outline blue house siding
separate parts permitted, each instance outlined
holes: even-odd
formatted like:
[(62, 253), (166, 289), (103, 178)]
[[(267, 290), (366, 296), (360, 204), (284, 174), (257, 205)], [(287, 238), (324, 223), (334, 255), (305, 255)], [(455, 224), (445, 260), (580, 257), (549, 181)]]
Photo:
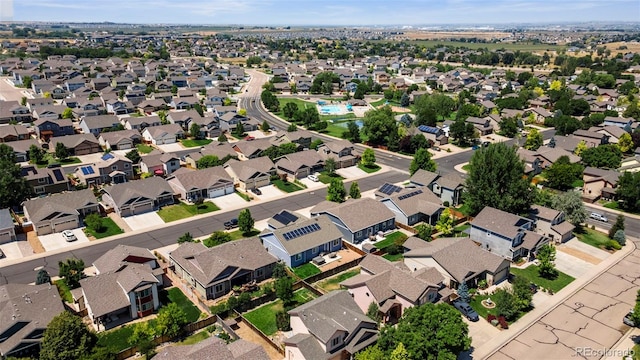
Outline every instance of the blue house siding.
[(326, 214), (330, 219), (337, 227), (343, 235), (343, 239), (351, 243), (354, 243), (354, 235), (348, 227), (338, 218), (330, 214)]
[(324, 252), (333, 252), (341, 249), (342, 244), (340, 239), (335, 239), (318, 246), (310, 248), (298, 254), (289, 254), (282, 245), (279, 239), (274, 234), (269, 234), (261, 237), (263, 244), (269, 253), (281, 260), (288, 266), (292, 268), (302, 265), (310, 261), (321, 253)]
[(407, 225), (413, 225), (410, 223), (411, 217), (406, 215), (397, 207), (393, 201), (389, 200), (382, 200), (382, 203), (394, 213), (396, 221), (402, 224)]

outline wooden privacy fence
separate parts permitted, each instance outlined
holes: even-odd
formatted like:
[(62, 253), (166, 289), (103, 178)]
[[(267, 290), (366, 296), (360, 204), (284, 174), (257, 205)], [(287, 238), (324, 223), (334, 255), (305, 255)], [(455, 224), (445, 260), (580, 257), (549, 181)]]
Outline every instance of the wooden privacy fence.
[(285, 351), (280, 344), (279, 344), (274, 341), (242, 316), (242, 314), (241, 314), (236, 311), (237, 316), (240, 318), (240, 321), (251, 329), (256, 333), (275, 349), (283, 356), (285, 355)]
[(308, 283), (314, 283), (318, 281), (334, 275), (357, 266), (359, 265), (363, 258), (361, 257), (340, 265), (340, 266), (334, 268), (306, 278), (302, 280)]

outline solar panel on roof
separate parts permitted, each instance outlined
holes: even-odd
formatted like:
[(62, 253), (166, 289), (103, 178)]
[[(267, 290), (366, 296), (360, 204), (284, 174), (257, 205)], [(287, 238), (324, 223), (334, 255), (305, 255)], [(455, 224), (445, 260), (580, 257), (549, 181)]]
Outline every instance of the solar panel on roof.
[(419, 131), (429, 133), (436, 134), (439, 130), (438, 128), (424, 125), (420, 125), (418, 128)]
[(85, 167), (81, 167), (81, 170), (84, 175), (87, 175), (94, 174), (94, 171), (92, 167), (90, 166), (83, 166)]
[(110, 153), (107, 153), (102, 156), (102, 160), (107, 161), (105, 160), (113, 159), (114, 157), (114, 155)]
[(391, 195), (392, 193), (401, 191), (403, 189), (400, 187), (392, 184), (386, 183), (379, 189), (380, 192), (385, 194), (387, 195)]
[(63, 175), (61, 170), (60, 169), (56, 169), (54, 170), (53, 171), (54, 176), (56, 179), (56, 181), (60, 181), (64, 180), (64, 175)]
[(282, 235), (285, 240), (290, 240), (305, 235), (315, 232), (321, 229), (319, 225), (317, 224), (312, 224), (296, 229), (295, 229), (285, 233)]

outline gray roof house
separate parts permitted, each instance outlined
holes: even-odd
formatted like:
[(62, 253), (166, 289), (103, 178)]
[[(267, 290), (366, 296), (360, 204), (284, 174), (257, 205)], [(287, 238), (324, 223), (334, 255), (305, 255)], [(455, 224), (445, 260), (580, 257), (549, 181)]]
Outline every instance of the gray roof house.
[(199, 198), (213, 198), (233, 193), (234, 191), (234, 184), (233, 180), (224, 169), (222, 166), (217, 166), (200, 170), (188, 170), (184, 172), (176, 173), (168, 178), (167, 181), (176, 194), (177, 194), (183, 199), (191, 201), (195, 201)]
[(119, 118), (115, 115), (101, 115), (97, 116), (84, 116), (80, 122), (80, 127), (85, 134), (93, 134), (97, 137), (104, 131), (109, 129), (112, 130), (116, 129), (120, 123)]
[(380, 200), (388, 208), (395, 214), (396, 221), (405, 225), (412, 226), (420, 222), (424, 222), (431, 225), (435, 225), (440, 215), (444, 209), (440, 198), (427, 188), (409, 188), (400, 191)]
[(229, 160), (224, 166), (225, 169), (239, 187), (244, 190), (253, 189), (269, 185), (271, 175), (275, 174), (275, 167), (272, 161), (267, 157), (261, 157), (252, 159), (244, 161)]
[(317, 359), (350, 358), (357, 352), (375, 343), (378, 337), (377, 323), (365, 315), (348, 292), (344, 290), (331, 292), (289, 311), (291, 318), (292, 337), (284, 340), (286, 354), (291, 354), (290, 358), (301, 359)]
[(464, 187), (464, 180), (456, 174), (448, 174), (444, 176), (424, 170), (420, 169), (410, 177), (410, 183), (415, 186), (428, 188), (441, 199), (443, 203), (448, 202), (449, 205), (456, 206), (461, 202), (462, 194)]
[(355, 152), (355, 147), (349, 140), (336, 140), (327, 142), (319, 146), (317, 150), (320, 155), (325, 161), (329, 158), (333, 158), (336, 162), (336, 168), (342, 168), (352, 166), (356, 164), (358, 160), (358, 156)]
[(141, 142), (141, 136), (138, 130), (125, 130), (101, 133), (98, 139), (99, 143), (107, 149), (116, 150), (126, 150), (131, 149), (137, 144)]
[(90, 133), (86, 134), (78, 134), (55, 137), (51, 139), (49, 147), (50, 151), (54, 151), (58, 143), (62, 143), (68, 150), (71, 155), (74, 156), (86, 155), (94, 153), (103, 152), (100, 144), (94, 135)]
[(49, 284), (36, 285), (14, 284), (0, 285), (0, 334), (2, 334), (0, 345), (0, 358), (37, 356), (40, 350), (40, 344), (43, 334), (51, 320), (65, 310), (63, 304), (56, 287)]
[(463, 282), (474, 289), (480, 281), (484, 280), (490, 285), (506, 280), (509, 274), (510, 262), (497, 254), (484, 250), (470, 239), (465, 237), (451, 238), (443, 238), (431, 242), (427, 242), (411, 236), (403, 245), (406, 250), (404, 254), (404, 263), (412, 272), (418, 272), (424, 269), (436, 268), (445, 279), (444, 283), (451, 289), (455, 289)]
[(395, 229), (395, 214), (380, 202), (370, 198), (362, 198), (358, 199), (350, 199), (345, 202), (340, 204), (327, 201), (322, 202), (312, 208), (310, 212), (312, 217), (323, 215), (327, 215), (343, 234), (343, 239), (351, 243), (359, 243), (379, 233)]
[(103, 197), (103, 202), (114, 209), (119, 215), (124, 217), (143, 213), (153, 211), (160, 207), (174, 202), (173, 191), (171, 187), (163, 178), (157, 177), (152, 177), (144, 179), (117, 184), (102, 189)]
[(319, 171), (324, 167), (324, 159), (314, 150), (307, 150), (286, 155), (285, 155), (277, 159), (275, 163), (277, 173), (286, 175), (289, 181), (306, 177), (309, 175)]
[(82, 224), (81, 218), (90, 213), (95, 213), (99, 211), (99, 204), (90, 188), (83, 190), (63, 193), (41, 198), (37, 198), (25, 201), (23, 205), (24, 214), (32, 224), (37, 235), (44, 235), (52, 233), (61, 232), (65, 230), (79, 228)]
[(233, 286), (262, 281), (271, 277), (272, 270), (278, 260), (267, 252), (258, 238), (249, 238), (226, 243), (210, 248), (205, 247), (203, 243), (184, 243), (169, 254), (171, 260), (175, 265), (175, 272), (181, 278), (204, 299), (214, 299), (225, 295), (231, 291)]
[(228, 344), (223, 340), (215, 336), (212, 336), (193, 345), (172, 345), (165, 347), (158, 351), (157, 358), (164, 360), (203, 360), (210, 359), (241, 360), (271, 360), (263, 347), (254, 343), (240, 338)]
[(0, 209), (0, 244), (16, 240), (15, 227), (13, 218), (10, 213), (9, 209)]

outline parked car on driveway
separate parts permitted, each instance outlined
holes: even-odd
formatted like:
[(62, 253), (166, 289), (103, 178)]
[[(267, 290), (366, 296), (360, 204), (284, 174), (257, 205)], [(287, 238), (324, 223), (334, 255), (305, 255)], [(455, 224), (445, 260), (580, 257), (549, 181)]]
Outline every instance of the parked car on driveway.
[(633, 318), (634, 311), (632, 310), (624, 316), (623, 321), (624, 324), (633, 327), (635, 327), (635, 324)]
[(608, 220), (606, 216), (605, 215), (593, 212), (590, 214), (590, 218), (596, 220), (604, 222), (608, 222)]
[(72, 242), (77, 240), (77, 238), (74, 233), (70, 230), (66, 230), (61, 233), (66, 242)]
[(236, 218), (234, 218), (229, 221), (225, 222), (224, 225), (225, 229), (228, 230), (232, 229), (238, 226), (238, 219)]
[(454, 307), (460, 311), (467, 319), (474, 322), (479, 320), (479, 317), (477, 313), (468, 303), (459, 300), (453, 302)]
[(256, 188), (252, 188), (251, 190), (250, 188), (250, 191), (257, 195), (262, 195), (262, 193), (260, 189)]
[(314, 182), (318, 182), (319, 181), (319, 177), (315, 174), (311, 174), (307, 176), (308, 179)]

